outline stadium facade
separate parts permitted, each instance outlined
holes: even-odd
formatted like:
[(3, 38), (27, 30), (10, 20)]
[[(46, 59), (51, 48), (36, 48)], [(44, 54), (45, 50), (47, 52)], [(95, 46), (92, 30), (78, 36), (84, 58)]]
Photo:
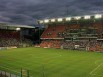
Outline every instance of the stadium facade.
[(103, 42), (103, 15), (101, 14), (96, 14), (94, 15), (77, 16), (71, 17), (55, 18), (50, 19), (38, 20), (39, 25), (40, 24), (45, 25), (45, 30), (41, 36), (41, 38), (42, 42), (41, 42), (40, 46), (46, 48), (55, 48), (70, 49), (85, 50), (94, 51), (98, 51), (103, 52), (103, 46), (102, 48)]

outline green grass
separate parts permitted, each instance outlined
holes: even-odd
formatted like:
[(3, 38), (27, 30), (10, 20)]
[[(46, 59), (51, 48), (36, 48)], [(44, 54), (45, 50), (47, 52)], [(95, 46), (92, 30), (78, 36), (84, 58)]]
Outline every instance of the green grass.
[(84, 51), (83, 52), (79, 51), (56, 49), (51, 49), (35, 48), (17, 48), (19, 49), (2, 50), (0, 52), (0, 69), (2, 70), (6, 70), (12, 72), (16, 72), (14, 71), (20, 72), (20, 70), (21, 68), (30, 70), (30, 75), (34, 77), (66, 77), (102, 77), (103, 75), (103, 53), (92, 52), (88, 52)]

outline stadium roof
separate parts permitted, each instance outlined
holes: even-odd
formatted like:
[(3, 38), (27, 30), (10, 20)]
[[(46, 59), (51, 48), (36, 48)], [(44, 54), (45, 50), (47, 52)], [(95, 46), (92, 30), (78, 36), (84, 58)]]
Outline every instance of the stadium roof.
[(36, 28), (34, 26), (22, 25), (10, 24), (4, 23), (0, 23), (0, 26), (12, 27), (16, 27), (19, 28), (17, 27), (22, 28)]
[(94, 19), (92, 20), (99, 19), (103, 18), (103, 14), (94, 14), (96, 15), (91, 15), (77, 16), (68, 17), (56, 18), (48, 19), (38, 20), (39, 25), (40, 24), (44, 24), (55, 23), (65, 22), (69, 22), (73, 20), (87, 20)]

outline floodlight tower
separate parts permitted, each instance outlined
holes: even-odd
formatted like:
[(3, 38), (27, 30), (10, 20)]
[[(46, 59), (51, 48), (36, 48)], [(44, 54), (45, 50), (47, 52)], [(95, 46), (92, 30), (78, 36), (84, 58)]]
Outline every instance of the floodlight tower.
[(55, 19), (51, 19), (51, 22), (55, 22), (56, 20)]
[(100, 14), (96, 14), (94, 17), (97, 19), (102, 18), (102, 15)]
[(70, 21), (71, 19), (71, 17), (68, 17), (67, 16), (66, 21)]
[(78, 20), (82, 17), (79, 16), (74, 17), (76, 20)]
[(37, 23), (42, 24), (43, 22), (43, 20), (41, 20)]
[(85, 17), (84, 15), (84, 19), (90, 19), (91, 16), (90, 15), (86, 15)]
[(20, 28), (16, 28), (16, 31), (20, 31), (22, 29)]
[(56, 19), (59, 21), (57, 22), (62, 22), (64, 20), (61, 18)]
[(49, 21), (49, 19), (46, 19), (45, 18), (44, 23), (48, 23)]

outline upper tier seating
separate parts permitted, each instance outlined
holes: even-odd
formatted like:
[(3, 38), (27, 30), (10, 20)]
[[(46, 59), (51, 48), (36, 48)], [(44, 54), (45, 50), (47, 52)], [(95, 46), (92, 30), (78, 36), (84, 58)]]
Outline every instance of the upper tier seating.
[(65, 26), (63, 25), (59, 25), (57, 26), (48, 26), (48, 27), (43, 33), (41, 36), (41, 38), (61, 38), (59, 37), (58, 36), (59, 31), (60, 33), (65, 31)]
[(15, 31), (0, 31), (0, 37), (5, 38), (11, 38), (20, 39), (20, 33)]

